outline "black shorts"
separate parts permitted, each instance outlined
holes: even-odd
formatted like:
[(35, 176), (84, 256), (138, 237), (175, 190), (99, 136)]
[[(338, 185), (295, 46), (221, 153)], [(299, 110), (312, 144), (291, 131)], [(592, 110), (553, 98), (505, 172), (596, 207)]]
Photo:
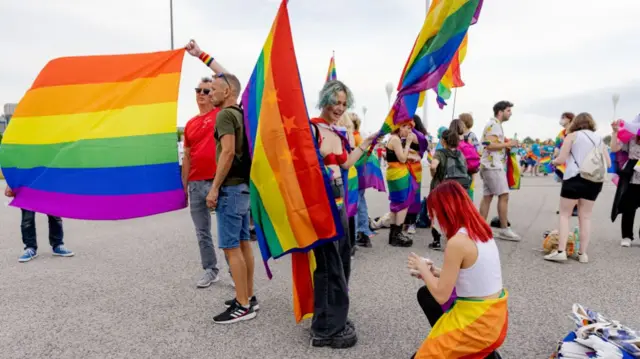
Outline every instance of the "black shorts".
[(578, 175), (562, 182), (561, 193), (561, 197), (574, 200), (581, 199), (595, 201), (602, 189), (604, 183), (596, 183), (585, 179)]

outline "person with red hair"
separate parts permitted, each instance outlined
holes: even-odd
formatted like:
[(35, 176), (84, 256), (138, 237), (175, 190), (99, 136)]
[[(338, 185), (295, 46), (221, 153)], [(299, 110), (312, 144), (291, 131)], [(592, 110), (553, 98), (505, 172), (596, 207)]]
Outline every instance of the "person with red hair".
[[(430, 334), (413, 358), (450, 358), (473, 357), (500, 358), (495, 351), (504, 341), (508, 328), (507, 292), (503, 287), (499, 252), (490, 228), (473, 204), (466, 191), (457, 181), (446, 180), (432, 190), (427, 199), (427, 211), (434, 222), (448, 241), (444, 255), (444, 263), (442, 268), (435, 267), (432, 261), (418, 256), (414, 253), (409, 256), (408, 265), (412, 275), (423, 280), (426, 285), (417, 292), (418, 301), (432, 327)], [(450, 308), (445, 314), (442, 305), (448, 302), (455, 288), (458, 297)], [(458, 328), (451, 333), (452, 326)], [(461, 327), (459, 323), (468, 323)]]

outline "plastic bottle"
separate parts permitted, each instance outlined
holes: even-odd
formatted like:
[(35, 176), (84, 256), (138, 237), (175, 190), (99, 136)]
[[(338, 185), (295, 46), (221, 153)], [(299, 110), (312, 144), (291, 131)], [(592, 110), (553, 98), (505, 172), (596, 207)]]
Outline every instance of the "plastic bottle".
[(577, 226), (575, 226), (573, 231), (575, 240), (575, 246), (574, 253), (576, 253), (576, 254), (580, 252), (580, 246), (579, 231), (579, 227)]

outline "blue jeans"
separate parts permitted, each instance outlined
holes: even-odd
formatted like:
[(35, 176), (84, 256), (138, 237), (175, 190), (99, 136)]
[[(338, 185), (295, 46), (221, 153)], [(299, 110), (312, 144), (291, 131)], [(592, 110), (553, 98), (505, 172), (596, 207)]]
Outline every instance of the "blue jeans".
[(230, 186), (222, 186), (219, 191), (216, 213), (218, 234), (219, 247), (223, 249), (230, 249), (240, 247), (240, 241), (248, 241), (250, 237), (249, 225), (250, 219), (250, 214), (249, 210), (250, 204), (250, 199), (249, 188), (247, 184), (241, 184)]
[(194, 225), (199, 246), (202, 266), (205, 270), (210, 269), (216, 274), (220, 271), (217, 267), (217, 259), (211, 233), (211, 214), (206, 202), (206, 197), (210, 190), (212, 183), (211, 179), (201, 181), (192, 181), (188, 183), (189, 200), (190, 208), (190, 212)]
[[(35, 220), (35, 212), (23, 209), (22, 210), (21, 228), (22, 238), (25, 248), (32, 248), (37, 251), (37, 240)], [(49, 233), (49, 242), (52, 248), (55, 248), (63, 244), (63, 231), (62, 218), (48, 215)]]
[(362, 233), (367, 236), (372, 236), (373, 234), (369, 226), (368, 206), (365, 197), (365, 190), (360, 190), (359, 192), (358, 211), (356, 216), (357, 222), (357, 232)]

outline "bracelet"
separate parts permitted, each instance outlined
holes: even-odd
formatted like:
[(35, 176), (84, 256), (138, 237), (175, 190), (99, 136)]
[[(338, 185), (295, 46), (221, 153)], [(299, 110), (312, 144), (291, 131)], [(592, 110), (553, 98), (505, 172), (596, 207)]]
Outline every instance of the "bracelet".
[(205, 65), (210, 66), (210, 65), (214, 59), (214, 58), (205, 52), (202, 52), (198, 57)]

